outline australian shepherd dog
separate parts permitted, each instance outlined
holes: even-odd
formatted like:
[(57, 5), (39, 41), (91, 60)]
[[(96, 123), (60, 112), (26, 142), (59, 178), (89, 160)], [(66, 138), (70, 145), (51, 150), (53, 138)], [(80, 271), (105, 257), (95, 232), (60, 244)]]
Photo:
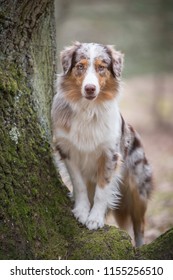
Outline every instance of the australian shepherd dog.
[(133, 228), (136, 246), (141, 246), (143, 243), (144, 225), (144, 217), (147, 205), (147, 201), (153, 188), (151, 168), (146, 158), (142, 144), (139, 136), (132, 126), (126, 123), (119, 111), (117, 100), (121, 87), (121, 75), (123, 64), (123, 56), (121, 52), (115, 50), (112, 46), (93, 43), (81, 43), (77, 42), (71, 46), (64, 49), (61, 53), (61, 61), (63, 69), (63, 73), (58, 76), (56, 87), (56, 94), (53, 101), (51, 114), (53, 134), (53, 148), (56, 161), (62, 160), (66, 167), (73, 187), (74, 207), (72, 211), (77, 220), (84, 225), (90, 230), (95, 230), (104, 226), (105, 217), (107, 213), (111, 208), (117, 222), (121, 228), (126, 228), (127, 222), (130, 218)]

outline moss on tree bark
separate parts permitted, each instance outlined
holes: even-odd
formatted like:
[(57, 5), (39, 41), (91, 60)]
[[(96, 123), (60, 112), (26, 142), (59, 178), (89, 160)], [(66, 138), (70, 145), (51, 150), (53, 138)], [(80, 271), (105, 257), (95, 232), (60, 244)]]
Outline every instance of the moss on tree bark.
[[(0, 39), (0, 49), (1, 53), (0, 60), (0, 259), (122, 259), (151, 258), (157, 256), (163, 243), (168, 245), (168, 240), (172, 243), (173, 235), (172, 231), (165, 236), (164, 242), (160, 239), (156, 240), (153, 244), (145, 246), (136, 251), (131, 244), (129, 236), (124, 232), (112, 227), (106, 226), (102, 229), (97, 231), (89, 231), (74, 219), (71, 212), (71, 203), (67, 195), (67, 190), (63, 185), (55, 169), (51, 155), (50, 142), (50, 107), (53, 94), (53, 85), (55, 70), (55, 42), (54, 19), (54, 4), (52, 0), (11, 0), (7, 1), (0, 1), (0, 28), (1, 32)], [(160, 256), (172, 257), (172, 254), (163, 255), (164, 246)]]

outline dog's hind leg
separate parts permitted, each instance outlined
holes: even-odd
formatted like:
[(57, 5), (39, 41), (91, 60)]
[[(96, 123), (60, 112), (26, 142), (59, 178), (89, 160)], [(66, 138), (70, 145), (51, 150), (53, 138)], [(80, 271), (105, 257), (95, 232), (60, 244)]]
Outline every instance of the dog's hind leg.
[(128, 175), (127, 174), (129, 187), (131, 194), (131, 201), (132, 199), (130, 210), (130, 215), (132, 220), (135, 238), (136, 246), (140, 246), (143, 244), (144, 226), (144, 216), (146, 211), (148, 198), (149, 198), (153, 188), (152, 169), (145, 156), (145, 153), (138, 134), (134, 131), (132, 127), (130, 127), (132, 141), (128, 153), (127, 163)]
[(147, 206), (147, 198), (145, 198), (139, 194), (138, 190), (135, 186), (132, 190), (131, 197), (132, 195), (132, 202), (130, 210), (130, 214), (132, 222), (134, 234), (136, 248), (144, 244), (144, 226), (145, 214)]
[(146, 209), (146, 206), (147, 200), (140, 196), (140, 195), (137, 188), (134, 183), (132, 185), (132, 182), (128, 183), (126, 181), (126, 184), (121, 184), (120, 186), (121, 194), (121, 198), (119, 206), (119, 208), (113, 211), (116, 221), (121, 229), (126, 229), (129, 233), (129, 225), (132, 224), (134, 235), (135, 245), (138, 247), (142, 245), (143, 244), (144, 228), (144, 217)]

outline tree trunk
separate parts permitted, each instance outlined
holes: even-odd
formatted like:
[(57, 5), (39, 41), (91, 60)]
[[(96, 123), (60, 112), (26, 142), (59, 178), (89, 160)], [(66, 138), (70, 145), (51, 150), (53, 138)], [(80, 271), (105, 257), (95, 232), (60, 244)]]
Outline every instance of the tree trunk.
[[(147, 256), (144, 250), (135, 252), (128, 235), (124, 232), (112, 227), (105, 226), (102, 230), (90, 231), (78, 224), (71, 214), (71, 203), (67, 195), (67, 190), (63, 185), (56, 172), (51, 155), (50, 142), (51, 131), (50, 126), (50, 107), (53, 94), (53, 85), (55, 70), (55, 41), (54, 18), (54, 4), (52, 0), (10, 0), (6, 1), (0, 0), (0, 28), (1, 32), (0, 39), (0, 131), (0, 259), (122, 259), (133, 259)], [(171, 231), (169, 241), (173, 239)], [(158, 256), (157, 250), (152, 254)]]

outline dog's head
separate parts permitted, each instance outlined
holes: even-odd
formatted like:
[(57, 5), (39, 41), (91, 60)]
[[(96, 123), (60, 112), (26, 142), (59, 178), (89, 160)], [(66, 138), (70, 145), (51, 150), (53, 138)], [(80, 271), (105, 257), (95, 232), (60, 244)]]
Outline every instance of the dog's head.
[(68, 47), (61, 52), (61, 61), (63, 69), (63, 77), (61, 86), (63, 87), (66, 97), (72, 101), (77, 101), (82, 98), (85, 98), (91, 101), (93, 100), (102, 101), (114, 99), (118, 92), (119, 85), (123, 64), (123, 54), (115, 50), (112, 46), (93, 43), (81, 43), (77, 42), (72, 46)]

